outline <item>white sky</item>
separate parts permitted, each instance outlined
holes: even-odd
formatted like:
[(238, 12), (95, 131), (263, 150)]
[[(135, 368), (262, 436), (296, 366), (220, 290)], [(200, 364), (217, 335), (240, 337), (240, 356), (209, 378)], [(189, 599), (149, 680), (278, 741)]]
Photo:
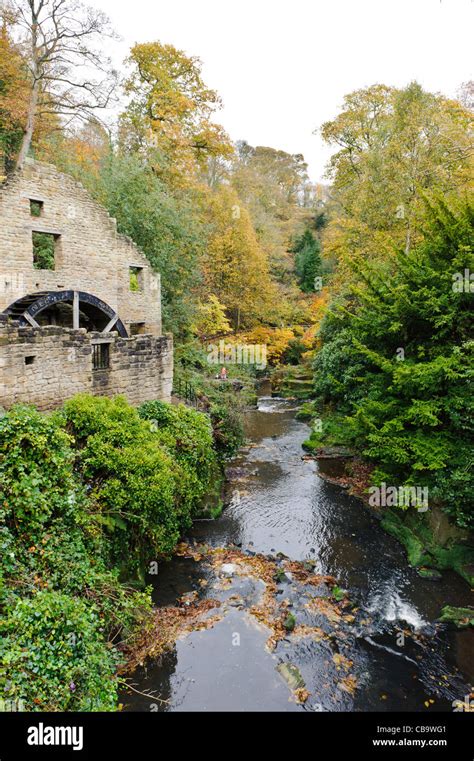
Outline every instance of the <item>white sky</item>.
[(89, 0), (89, 4), (106, 11), (122, 40), (117, 46), (115, 56), (120, 63), (134, 43), (157, 40), (170, 44), (202, 59), (204, 81), (221, 95), (225, 107), (215, 116), (234, 140), (245, 139), (252, 145), (265, 145), (305, 155), (313, 181), (321, 180), (330, 151), (312, 131), (337, 114), (345, 93), (375, 83), (402, 86), (415, 79), (426, 89), (454, 96), (460, 84), (472, 78), (473, 0), (312, 0), (128, 0)]

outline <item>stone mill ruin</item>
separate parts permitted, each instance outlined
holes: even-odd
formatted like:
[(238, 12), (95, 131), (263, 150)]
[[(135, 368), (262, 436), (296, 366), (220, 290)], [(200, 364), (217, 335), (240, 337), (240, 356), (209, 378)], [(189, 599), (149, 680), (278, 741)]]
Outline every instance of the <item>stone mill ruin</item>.
[(172, 389), (173, 359), (172, 335), (162, 335), (160, 275), (153, 271), (148, 261), (131, 240), (117, 232), (115, 220), (72, 178), (59, 172), (53, 166), (28, 159), (22, 170), (11, 175), (0, 187), (0, 405), (7, 409), (15, 403), (31, 403), (42, 409), (53, 409), (78, 392), (110, 396), (123, 394), (132, 405), (153, 399), (169, 401)]

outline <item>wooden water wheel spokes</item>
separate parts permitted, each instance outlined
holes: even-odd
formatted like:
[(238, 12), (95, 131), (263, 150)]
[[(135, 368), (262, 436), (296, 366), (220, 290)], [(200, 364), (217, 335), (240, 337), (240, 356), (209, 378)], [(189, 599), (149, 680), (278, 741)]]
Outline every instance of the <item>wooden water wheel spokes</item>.
[(61, 304), (67, 304), (72, 306), (72, 325), (73, 329), (79, 329), (81, 312), (91, 320), (94, 325), (99, 325), (98, 332), (108, 333), (113, 329), (118, 332), (121, 337), (129, 337), (124, 325), (113, 308), (96, 296), (86, 292), (71, 290), (63, 291), (49, 291), (39, 292), (25, 296), (11, 304), (3, 313), (25, 325), (29, 324), (34, 327), (42, 327), (36, 318)]

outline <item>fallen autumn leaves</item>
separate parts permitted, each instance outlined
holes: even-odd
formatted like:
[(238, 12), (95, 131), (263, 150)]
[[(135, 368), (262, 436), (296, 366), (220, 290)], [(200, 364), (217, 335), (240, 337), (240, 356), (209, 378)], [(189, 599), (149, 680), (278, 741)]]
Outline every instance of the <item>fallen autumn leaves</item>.
[[(297, 641), (307, 637), (316, 642), (333, 642), (334, 632), (341, 625), (354, 623), (355, 617), (345, 611), (350, 601), (345, 596), (340, 600), (330, 593), (337, 581), (331, 576), (316, 574), (312, 561), (293, 561), (282, 555), (276, 557), (246, 552), (234, 546), (213, 548), (206, 545), (191, 545), (183, 542), (176, 549), (176, 556), (202, 563), (212, 574), (214, 581), (200, 579), (199, 588), (211, 594), (231, 589), (234, 577), (253, 580), (262, 584), (262, 590), (257, 600), (246, 608), (249, 615), (270, 632), (265, 645), (269, 652), (274, 652), (281, 640)], [(211, 628), (225, 616), (230, 606), (244, 609), (244, 599), (236, 593), (222, 601), (209, 596), (201, 600), (197, 590), (181, 597), (175, 606), (156, 609), (151, 625), (131, 644), (123, 651), (127, 662), (121, 672), (127, 675), (149, 658), (156, 659), (173, 647), (177, 640), (193, 632)], [(294, 604), (282, 594), (281, 583), (288, 580), (299, 588), (309, 600), (304, 606), (309, 612), (322, 616), (330, 628), (298, 622), (290, 609)], [(357, 685), (356, 678), (347, 673), (353, 665), (352, 661), (336, 652), (332, 660), (337, 670), (343, 672), (338, 682), (338, 689), (353, 695)], [(304, 704), (310, 696), (302, 678), (294, 682), (284, 677), (291, 691), (292, 697), (297, 703)]]

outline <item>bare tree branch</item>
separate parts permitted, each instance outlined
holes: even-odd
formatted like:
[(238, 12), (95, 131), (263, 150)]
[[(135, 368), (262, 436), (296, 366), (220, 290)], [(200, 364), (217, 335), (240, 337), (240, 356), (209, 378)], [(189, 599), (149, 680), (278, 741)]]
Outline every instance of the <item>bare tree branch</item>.
[(17, 167), (21, 167), (29, 151), (36, 122), (38, 115), (51, 114), (67, 119), (68, 124), (76, 118), (83, 119), (86, 113), (89, 119), (95, 109), (104, 109), (110, 105), (118, 82), (118, 75), (113, 69), (109, 58), (104, 52), (104, 38), (116, 38), (106, 14), (83, 5), (79, 0), (0, 0), (0, 15), (7, 15), (14, 20), (14, 29), (30, 73), (31, 85), (27, 117), (22, 143), (17, 161)]

